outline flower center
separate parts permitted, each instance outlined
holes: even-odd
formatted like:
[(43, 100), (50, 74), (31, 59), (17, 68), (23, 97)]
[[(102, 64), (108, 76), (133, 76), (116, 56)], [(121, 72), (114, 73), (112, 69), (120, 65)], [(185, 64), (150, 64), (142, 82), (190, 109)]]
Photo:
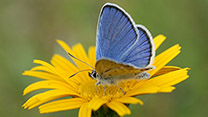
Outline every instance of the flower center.
[[(87, 99), (89, 101), (94, 98), (99, 98), (104, 97), (108, 100), (112, 100), (112, 99), (121, 97), (126, 94), (123, 93), (126, 92), (130, 91), (133, 85), (136, 81), (135, 80), (131, 80), (121, 81), (116, 84), (119, 86), (117, 86), (114, 84), (106, 84), (108, 85), (104, 84), (104, 86), (104, 87), (102, 85), (95, 85), (97, 81), (95, 80), (88, 80), (86, 81), (81, 83), (78, 89), (78, 93), (83, 96), (83, 98)], [(105, 95), (105, 91), (106, 90), (106, 93)], [(105, 90), (104, 90), (104, 88), (105, 86)], [(123, 90), (124, 92), (121, 91)]]

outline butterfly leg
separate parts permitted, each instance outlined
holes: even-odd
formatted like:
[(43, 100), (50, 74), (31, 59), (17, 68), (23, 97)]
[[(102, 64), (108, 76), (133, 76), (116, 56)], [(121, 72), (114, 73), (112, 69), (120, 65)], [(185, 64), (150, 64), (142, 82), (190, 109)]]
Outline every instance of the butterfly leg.
[(99, 80), (98, 82), (95, 83), (95, 90), (97, 93), (97, 85), (100, 85), (101, 84)]
[(101, 84), (103, 87), (105, 94), (103, 95), (106, 95), (106, 90), (104, 85), (101, 81), (97, 81), (99, 82), (96, 82), (95, 87), (96, 93), (97, 91), (97, 87), (96, 86)]
[(104, 95), (106, 95), (106, 90), (104, 84), (101, 82), (100, 82), (102, 85), (104, 89), (104, 93), (105, 91)]
[(126, 94), (121, 87), (119, 87), (116, 83), (112, 81), (112, 83), (118, 87), (124, 94), (125, 95)]

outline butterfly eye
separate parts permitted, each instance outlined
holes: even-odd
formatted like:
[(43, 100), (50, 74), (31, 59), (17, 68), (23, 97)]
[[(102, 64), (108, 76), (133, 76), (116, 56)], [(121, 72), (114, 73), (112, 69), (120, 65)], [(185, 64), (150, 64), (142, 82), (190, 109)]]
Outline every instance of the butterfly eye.
[(92, 74), (95, 79), (97, 77), (97, 73), (96, 72), (92, 72), (94, 73)]
[(89, 72), (89, 76), (94, 79), (98, 76), (97, 75), (96, 71), (92, 71), (92, 73)]

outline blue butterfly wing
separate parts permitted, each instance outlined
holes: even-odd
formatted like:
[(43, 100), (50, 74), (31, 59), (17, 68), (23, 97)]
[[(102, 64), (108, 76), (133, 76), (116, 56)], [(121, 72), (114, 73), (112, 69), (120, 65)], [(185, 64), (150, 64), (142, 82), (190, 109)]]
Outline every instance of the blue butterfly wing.
[(112, 4), (108, 3), (104, 5), (101, 11), (100, 16), (98, 23), (97, 33), (96, 52), (96, 57), (97, 61), (103, 58), (115, 61), (116, 62), (122, 63), (121, 56), (123, 56), (123, 54), (131, 48), (131, 47), (136, 41), (138, 37), (139, 33), (138, 29), (136, 27), (134, 22), (131, 18), (129, 14), (124, 11), (123, 9), (118, 6), (114, 4)]
[(137, 27), (139, 31), (139, 37), (138, 42), (134, 44), (132, 48), (127, 52), (125, 54), (122, 58), (122, 62), (125, 64), (129, 64), (133, 66), (138, 68), (142, 68), (147, 67), (152, 64), (152, 62), (155, 56), (154, 42), (152, 37), (149, 31), (145, 27), (141, 25), (137, 25)]

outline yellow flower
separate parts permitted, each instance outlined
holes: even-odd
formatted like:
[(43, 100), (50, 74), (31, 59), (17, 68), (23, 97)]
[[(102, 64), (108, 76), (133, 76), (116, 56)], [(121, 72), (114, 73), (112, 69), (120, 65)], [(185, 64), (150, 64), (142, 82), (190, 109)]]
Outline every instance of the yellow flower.
[[(125, 94), (116, 86), (114, 84), (105, 86), (106, 90), (106, 96), (104, 93), (103, 87), (99, 85), (95, 87), (96, 80), (93, 79), (88, 76), (88, 72), (81, 72), (73, 77), (71, 78), (68, 77), (80, 70), (86, 69), (90, 69), (90, 67), (83, 63), (72, 58), (76, 66), (69, 61), (60, 55), (56, 54), (52, 57), (51, 64), (45, 62), (40, 60), (34, 60), (34, 63), (41, 65), (35, 67), (30, 70), (23, 73), (23, 75), (31, 76), (39, 78), (44, 80), (33, 83), (24, 89), (23, 96), (33, 91), (41, 89), (51, 89), (35, 95), (25, 102), (23, 106), (25, 108), (31, 109), (39, 106), (40, 113), (48, 113), (67, 110), (80, 108), (79, 113), (79, 117), (90, 117), (93, 112), (97, 111), (100, 107), (105, 108), (109, 108), (114, 111), (120, 116), (123, 116), (131, 113), (130, 109), (125, 105), (130, 104), (139, 104), (143, 105), (143, 102), (133, 96), (156, 93), (165, 93), (172, 92), (175, 88), (173, 85), (177, 84), (182, 81), (189, 77), (187, 74), (189, 68), (184, 68), (184, 69), (174, 66), (164, 66), (179, 54), (181, 47), (177, 44), (168, 49), (157, 56), (156, 57), (153, 65), (157, 68), (148, 72), (152, 75), (150, 79), (140, 80), (124, 80), (118, 83), (119, 87), (120, 87), (127, 93)], [(65, 43), (60, 40), (56, 40), (64, 49), (68, 53), (70, 53), (78, 58), (83, 61), (93, 66), (95, 65), (96, 61), (95, 47), (90, 47), (87, 55), (80, 43), (72, 47), (72, 49)], [(155, 46), (156, 50), (166, 38), (164, 35), (159, 35), (154, 38)]]

